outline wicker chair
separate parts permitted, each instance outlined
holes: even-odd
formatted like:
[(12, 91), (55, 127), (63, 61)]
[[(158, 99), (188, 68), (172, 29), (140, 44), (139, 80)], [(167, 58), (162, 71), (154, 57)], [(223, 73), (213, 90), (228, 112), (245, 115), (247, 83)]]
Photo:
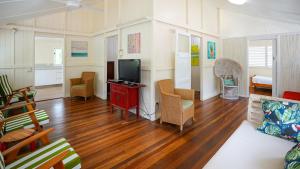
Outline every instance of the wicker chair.
[(95, 72), (83, 72), (81, 78), (78, 78), (70, 79), (71, 85), (70, 89), (70, 93), (71, 97), (73, 97), (77, 96), (84, 97), (86, 102), (88, 97), (93, 96), (94, 96), (94, 86)]
[(194, 120), (195, 120), (194, 113), (194, 97), (195, 93), (194, 90), (186, 89), (178, 89), (174, 88), (174, 84), (173, 80), (169, 79), (165, 79), (167, 80), (162, 80), (158, 82), (158, 84), (160, 92), (160, 108), (161, 113), (160, 122), (162, 125), (162, 122), (166, 122), (174, 124), (179, 125), (181, 131), (183, 130), (183, 126), (186, 121), (192, 118)]

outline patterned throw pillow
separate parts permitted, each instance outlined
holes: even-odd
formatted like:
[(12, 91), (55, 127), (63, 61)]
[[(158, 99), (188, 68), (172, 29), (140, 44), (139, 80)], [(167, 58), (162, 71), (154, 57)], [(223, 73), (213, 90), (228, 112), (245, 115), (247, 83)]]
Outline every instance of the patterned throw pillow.
[(300, 169), (300, 144), (295, 145), (289, 152), (288, 151), (285, 157), (285, 164), (284, 169)]
[(271, 135), (287, 139), (292, 141), (299, 142), (300, 140), (300, 104), (296, 103), (278, 101), (266, 100), (262, 100), (262, 107), (264, 114), (264, 119), (262, 124), (257, 129), (262, 132)]

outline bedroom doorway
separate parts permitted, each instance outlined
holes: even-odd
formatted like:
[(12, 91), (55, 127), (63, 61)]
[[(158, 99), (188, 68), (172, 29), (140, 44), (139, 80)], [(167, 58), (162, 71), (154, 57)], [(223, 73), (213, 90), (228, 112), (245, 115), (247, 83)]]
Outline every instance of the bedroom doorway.
[[(107, 64), (106, 66), (107, 72), (106, 71), (107, 80), (113, 80), (118, 79), (118, 35), (114, 35), (106, 38), (106, 46)], [(111, 85), (107, 84), (107, 98), (111, 97), (110, 96), (110, 86)]]
[(275, 61), (276, 51), (276, 40), (269, 39), (267, 40), (250, 40), (248, 44), (248, 65), (249, 89), (249, 93), (252, 94), (257, 94), (271, 96), (276, 92), (272, 92), (276, 89), (274, 85), (276, 81), (274, 80), (276, 77), (273, 70), (276, 65)]

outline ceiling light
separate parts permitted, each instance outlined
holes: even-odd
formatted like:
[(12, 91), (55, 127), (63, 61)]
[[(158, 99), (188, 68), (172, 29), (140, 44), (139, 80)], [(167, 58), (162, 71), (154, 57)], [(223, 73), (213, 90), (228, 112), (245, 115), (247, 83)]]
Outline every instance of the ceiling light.
[(227, 0), (231, 3), (237, 5), (242, 5), (246, 3), (248, 1), (246, 0)]

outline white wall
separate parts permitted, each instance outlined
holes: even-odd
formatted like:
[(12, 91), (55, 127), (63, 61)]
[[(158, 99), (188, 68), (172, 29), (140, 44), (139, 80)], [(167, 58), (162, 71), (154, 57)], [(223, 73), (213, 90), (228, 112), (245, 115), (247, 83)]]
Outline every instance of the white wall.
[(259, 75), (263, 76), (272, 77), (272, 68), (255, 67), (254, 67), (249, 67), (249, 76)]
[(225, 10), (221, 10), (220, 13), (221, 13), (220, 22), (221, 33), (222, 37), (226, 38), (233, 37), (255, 36), (258, 36), (270, 34), (275, 34), (291, 32), (299, 32), (300, 28), (300, 25), (282, 22), (271, 20), (255, 17), (239, 13), (229, 11)]
[(9, 76), (9, 80), (13, 86), (14, 89), (34, 85), (34, 75), (33, 71), (34, 63), (34, 35), (33, 31), (22, 31), (6, 30), (0, 29), (0, 43), (1, 41), (0, 50), (0, 61), (1, 59), (0, 68), (0, 74), (6, 74)]

